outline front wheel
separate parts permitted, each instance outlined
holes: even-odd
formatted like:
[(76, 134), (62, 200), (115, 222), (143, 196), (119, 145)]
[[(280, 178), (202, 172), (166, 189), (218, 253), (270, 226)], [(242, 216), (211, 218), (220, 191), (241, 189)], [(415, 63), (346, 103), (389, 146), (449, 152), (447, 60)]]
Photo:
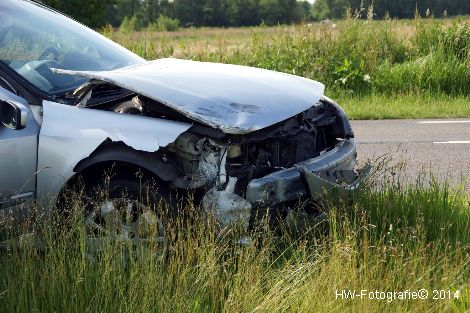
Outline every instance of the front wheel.
[(144, 179), (136, 177), (109, 177), (104, 182), (85, 187), (86, 200), (84, 216), (87, 239), (95, 251), (106, 240), (110, 239), (114, 241), (125, 242), (135, 245), (155, 246), (165, 244), (167, 236), (164, 225), (164, 219), (165, 211), (169, 210), (169, 192), (165, 185), (155, 179)]

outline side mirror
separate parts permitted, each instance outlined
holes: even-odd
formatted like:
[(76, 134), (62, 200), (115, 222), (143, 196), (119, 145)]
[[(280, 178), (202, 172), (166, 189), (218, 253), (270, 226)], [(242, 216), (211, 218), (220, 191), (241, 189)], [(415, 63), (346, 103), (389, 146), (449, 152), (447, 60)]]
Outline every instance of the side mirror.
[(11, 129), (18, 130), (25, 128), (27, 123), (29, 109), (26, 106), (20, 103), (10, 100), (5, 101), (0, 101), (0, 117), (2, 125)]

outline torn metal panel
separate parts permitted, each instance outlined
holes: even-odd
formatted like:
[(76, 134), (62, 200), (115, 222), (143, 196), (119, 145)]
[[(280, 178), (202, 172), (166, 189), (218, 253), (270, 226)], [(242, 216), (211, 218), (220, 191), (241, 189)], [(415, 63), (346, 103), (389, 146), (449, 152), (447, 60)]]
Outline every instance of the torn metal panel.
[[(351, 180), (347, 182), (340, 181), (336, 182), (331, 181), (321, 177), (319, 174), (312, 172), (304, 165), (298, 167), (298, 168), (307, 184), (309, 192), (310, 197), (317, 200), (323, 198), (327, 194), (333, 192), (337, 195), (341, 197), (347, 197), (354, 191), (361, 186), (364, 180), (369, 174), (370, 170), (369, 166), (365, 168), (359, 176), (356, 176)], [(354, 172), (351, 169), (350, 173)]]
[(307, 160), (299, 163), (294, 167), (278, 171), (258, 179), (254, 179), (249, 182), (246, 194), (246, 199), (252, 203), (263, 206), (266, 205), (273, 205), (297, 199), (300, 197), (311, 195), (304, 181), (298, 168), (305, 168), (312, 173), (316, 173), (326, 180), (333, 176), (339, 171), (353, 170), (356, 163), (356, 145), (353, 139), (347, 139), (342, 141), (334, 148), (318, 157)]
[(287, 74), (260, 69), (235, 65), (208, 63), (174, 59), (161, 59), (110, 71), (93, 72), (87, 71), (74, 71), (53, 69), (57, 73), (86, 77), (98, 81), (104, 81), (135, 92), (159, 102), (192, 119), (221, 130), (228, 134), (244, 134), (267, 127), (287, 119), (310, 108), (320, 100), (324, 91), (324, 85), (308, 79)]
[(44, 110), (42, 127), (39, 138), (38, 161), (38, 196), (42, 201), (49, 197), (55, 198), (64, 184), (73, 176), (73, 169), (81, 160), (87, 157), (102, 143), (108, 139), (117, 142), (122, 142), (136, 150), (148, 152), (154, 152), (172, 142), (182, 133), (191, 128), (190, 124), (132, 115), (74, 107), (47, 101), (43, 101)]
[(164, 153), (160, 154), (157, 152), (148, 152), (138, 151), (128, 146), (121, 142), (110, 142), (108, 139), (99, 146), (87, 157), (78, 163), (73, 170), (76, 173), (80, 173), (84, 171), (88, 168), (97, 164), (108, 162), (128, 163), (152, 173), (162, 180), (165, 181), (173, 181), (178, 175), (178, 170), (169, 162), (165, 161)]
[(212, 186), (222, 168), (220, 151), (221, 147), (211, 140), (207, 138), (202, 138), (189, 132), (186, 132), (177, 138), (175, 142), (171, 144), (167, 147), (168, 151), (174, 153), (174, 158), (183, 174), (175, 178), (172, 182), (174, 187), (181, 188), (199, 188), (205, 186)]

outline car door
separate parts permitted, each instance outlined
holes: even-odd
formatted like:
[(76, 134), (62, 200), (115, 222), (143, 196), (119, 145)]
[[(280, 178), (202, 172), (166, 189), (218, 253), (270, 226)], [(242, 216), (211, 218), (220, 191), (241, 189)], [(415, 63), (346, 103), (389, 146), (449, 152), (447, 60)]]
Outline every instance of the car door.
[[(33, 116), (31, 109), (27, 102), (4, 88), (0, 87), (0, 122), (0, 212), (7, 208), (12, 207), (33, 199), (35, 195), (38, 135), (40, 127)], [(11, 114), (22, 114), (20, 122), (16, 117), (11, 118)], [(12, 125), (18, 123), (22, 124), (17, 129)]]

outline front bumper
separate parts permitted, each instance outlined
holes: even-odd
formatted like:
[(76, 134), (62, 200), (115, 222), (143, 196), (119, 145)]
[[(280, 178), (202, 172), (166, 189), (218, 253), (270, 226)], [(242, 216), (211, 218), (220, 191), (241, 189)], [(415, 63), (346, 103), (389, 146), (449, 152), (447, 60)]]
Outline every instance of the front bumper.
[(359, 187), (368, 173), (367, 169), (360, 175), (356, 175), (354, 171), (357, 153), (354, 139), (346, 139), (339, 142), (332, 150), (328, 151), (317, 157), (296, 164), (296, 166), (273, 173), (261, 178), (252, 180), (248, 185), (246, 195), (246, 199), (254, 205), (261, 206), (270, 206), (298, 199), (302, 197), (309, 196), (315, 199), (320, 199), (326, 190), (336, 189), (341, 194), (349, 193)]

